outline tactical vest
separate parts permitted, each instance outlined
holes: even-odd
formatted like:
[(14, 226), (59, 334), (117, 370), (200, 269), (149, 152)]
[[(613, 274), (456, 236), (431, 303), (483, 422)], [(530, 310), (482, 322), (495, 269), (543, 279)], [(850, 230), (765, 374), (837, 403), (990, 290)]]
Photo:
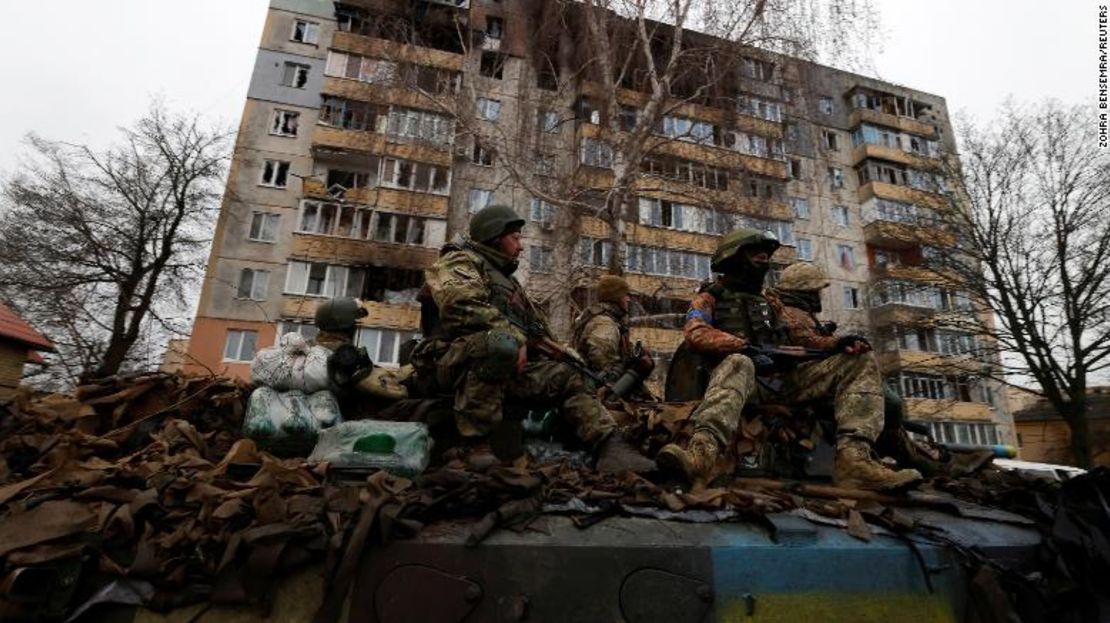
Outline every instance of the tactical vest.
[[(585, 328), (594, 318), (604, 315), (610, 315), (604, 305), (600, 304), (593, 304), (588, 307), (575, 318), (572, 333), (572, 346), (578, 349), (583, 340)], [(619, 328), (621, 345), (620, 350), (621, 356), (627, 359), (631, 354), (631, 347), (629, 339), (629, 330), (627, 326), (618, 319), (614, 318)]]
[(743, 337), (755, 343), (770, 344), (777, 343), (780, 336), (779, 324), (766, 299), (761, 296), (724, 289), (719, 294), (715, 294), (715, 302), (713, 314), (714, 325), (717, 329)]
[[(516, 279), (498, 269), (483, 255), (470, 247), (457, 247), (458, 250), (466, 254), (479, 269), (490, 292), (490, 303), (503, 314), (527, 327), (541, 321), (538, 314), (527, 297), (522, 287)], [(439, 311), (429, 293), (423, 291), (419, 299), (421, 303), (421, 327), (426, 335), (440, 337)]]

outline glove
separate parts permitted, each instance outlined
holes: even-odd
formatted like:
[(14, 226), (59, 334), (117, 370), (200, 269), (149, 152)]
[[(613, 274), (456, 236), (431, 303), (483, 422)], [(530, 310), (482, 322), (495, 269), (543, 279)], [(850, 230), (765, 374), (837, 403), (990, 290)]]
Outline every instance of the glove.
[(636, 371), (644, 378), (648, 377), (654, 369), (656, 363), (649, 353), (645, 352), (638, 357), (631, 357), (626, 363), (626, 367)]
[(871, 345), (867, 339), (858, 335), (846, 335), (839, 338), (835, 346), (835, 350), (839, 352), (846, 352), (846, 349), (855, 343), (860, 342), (866, 345), (866, 350), (861, 352), (866, 352), (871, 350)]
[(755, 366), (755, 372), (757, 376), (771, 376), (775, 371), (775, 361), (768, 355), (761, 353), (747, 354)]

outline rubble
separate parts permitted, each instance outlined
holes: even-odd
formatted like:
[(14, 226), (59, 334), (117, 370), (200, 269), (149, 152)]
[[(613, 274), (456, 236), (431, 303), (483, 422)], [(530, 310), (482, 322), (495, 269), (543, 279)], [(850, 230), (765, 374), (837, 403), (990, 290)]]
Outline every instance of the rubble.
[[(272, 581), (309, 562), (325, 562), (330, 584), (317, 620), (333, 620), (342, 607), (360, 559), (376, 543), (417, 534), (424, 526), (443, 520), (472, 519), (468, 543), (476, 547), (495, 529), (525, 530), (543, 514), (568, 514), (581, 529), (614, 516), (645, 516), (678, 521), (759, 521), (769, 513), (791, 511), (811, 520), (837, 526), (865, 542), (876, 533), (915, 534), (945, 543), (943, 530), (915, 521), (914, 508), (1038, 527), (1045, 536), (1044, 556), (1052, 562), (1032, 576), (1007, 569), (976, 554), (973, 545), (954, 543), (994, 593), (1041, 599), (1048, 613), (1064, 602), (1091, 604), (1110, 573), (1110, 475), (1104, 469), (1061, 485), (1033, 481), (991, 469), (971, 478), (937, 479), (906, 495), (888, 495), (809, 483), (739, 478), (723, 487), (686, 491), (674, 485), (630, 474), (610, 475), (589, 470), (572, 454), (544, 450), (545, 463), (523, 458), (510, 465), (473, 460), (463, 449), (450, 450), (433, 469), (410, 480), (375, 471), (359, 487), (333, 485), (325, 466), (313, 468), (302, 459), (281, 459), (262, 451), (240, 434), (249, 386), (227, 379), (158, 374), (113, 379), (78, 388), (73, 395), (20, 396), (0, 413), (0, 558), (7, 594), (0, 596), (0, 618), (10, 620), (50, 611), (56, 616), (73, 612), (95, 595), (163, 610), (201, 601), (268, 605)], [(678, 405), (629, 410), (622, 415), (625, 427), (643, 429), (645, 445), (658, 446), (660, 426), (679, 436), (689, 407)], [(44, 595), (18, 594), (19, 576), (33, 569), (77, 574), (72, 591)]]

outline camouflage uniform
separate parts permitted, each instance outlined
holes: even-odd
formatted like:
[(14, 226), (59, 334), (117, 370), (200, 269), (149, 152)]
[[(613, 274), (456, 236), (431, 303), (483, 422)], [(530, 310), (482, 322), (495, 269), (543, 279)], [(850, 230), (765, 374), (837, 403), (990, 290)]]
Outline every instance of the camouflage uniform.
[[(739, 427), (743, 406), (760, 392), (768, 393), (757, 385), (754, 364), (749, 357), (741, 353), (749, 344), (748, 338), (718, 328), (715, 313), (721, 288), (709, 288), (699, 293), (692, 302), (684, 329), (684, 337), (691, 350), (706, 356), (720, 358), (720, 363), (714, 368), (703, 400), (692, 416), (696, 429), (710, 433), (722, 447), (727, 447)], [(883, 427), (881, 378), (874, 356), (870, 354), (853, 355), (838, 353), (820, 361), (805, 362), (783, 375), (783, 388), (776, 398), (798, 403), (833, 396), (839, 437), (856, 437), (871, 443), (877, 438)], [(837, 339), (818, 335), (808, 314), (793, 308), (784, 308), (776, 292), (767, 290), (762, 298), (787, 334), (791, 345), (832, 351)]]
[(616, 381), (623, 372), (632, 352), (626, 323), (627, 312), (615, 304), (608, 302), (599, 302), (587, 308), (575, 322), (573, 345), (576, 350), (585, 360), (589, 367), (610, 382)]
[(421, 386), (434, 393), (453, 393), (456, 425), (462, 436), (487, 436), (502, 419), (502, 407), (506, 400), (515, 406), (537, 409), (556, 408), (583, 442), (595, 446), (615, 429), (615, 422), (598, 400), (589, 394), (581, 375), (565, 364), (529, 358), (522, 373), (517, 374), (511, 365), (503, 375), (483, 373), (490, 360), (490, 334), (510, 335), (517, 345), (527, 342), (524, 332), (509, 322), (509, 315), (524, 326), (536, 325), (549, 334), (546, 320), (528, 299), (521, 285), (511, 275), (517, 263), (497, 250), (460, 235), (443, 247), (439, 260), (425, 271), (425, 291), (438, 313), (435, 329), (413, 352), (413, 362)]

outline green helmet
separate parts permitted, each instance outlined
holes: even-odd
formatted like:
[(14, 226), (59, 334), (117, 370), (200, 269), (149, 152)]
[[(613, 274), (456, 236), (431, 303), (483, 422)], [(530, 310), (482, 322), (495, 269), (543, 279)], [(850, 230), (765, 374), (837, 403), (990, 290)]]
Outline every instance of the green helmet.
[(319, 304), (316, 309), (314, 321), (317, 328), (323, 331), (342, 332), (354, 330), (357, 325), (357, 320), (369, 314), (354, 297), (337, 297)]
[(469, 222), (469, 237), (476, 242), (487, 242), (495, 239), (511, 231), (518, 231), (526, 222), (511, 207), (503, 205), (492, 205), (484, 208), (475, 213)]
[(783, 272), (780, 281), (776, 286), (778, 290), (799, 291), (817, 291), (829, 286), (830, 282), (824, 270), (818, 266), (805, 262), (790, 264)]
[(742, 228), (724, 235), (720, 240), (717, 248), (712, 257), (711, 264), (712, 271), (723, 272), (730, 259), (736, 258), (743, 249), (756, 248), (772, 253), (779, 248), (780, 244), (776, 237), (770, 231), (762, 231), (754, 229)]

